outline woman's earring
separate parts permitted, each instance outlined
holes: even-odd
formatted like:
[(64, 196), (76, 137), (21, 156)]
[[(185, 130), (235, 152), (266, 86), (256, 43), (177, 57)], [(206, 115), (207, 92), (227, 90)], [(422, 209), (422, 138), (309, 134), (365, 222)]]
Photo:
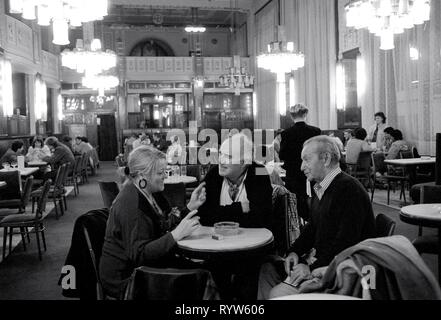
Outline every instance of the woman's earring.
[(140, 189), (145, 189), (147, 186), (147, 180), (143, 178), (143, 179), (140, 180), (138, 184)]

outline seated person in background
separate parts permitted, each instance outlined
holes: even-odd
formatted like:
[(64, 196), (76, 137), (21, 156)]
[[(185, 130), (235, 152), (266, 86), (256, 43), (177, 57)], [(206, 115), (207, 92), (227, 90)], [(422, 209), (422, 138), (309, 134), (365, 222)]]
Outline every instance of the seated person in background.
[(74, 147), (75, 153), (82, 155), (82, 154), (90, 152), (93, 148), (90, 144), (86, 143), (81, 136), (77, 136), (75, 139), (75, 143)]
[(165, 170), (167, 165), (165, 155), (160, 151), (148, 146), (141, 146), (131, 152), (129, 156), (128, 165), (125, 169), (127, 179), (112, 205), (110, 211), (99, 269), (102, 283), (106, 294), (115, 298), (122, 298), (129, 278), (135, 268), (141, 266), (147, 266), (159, 268), (185, 268), (190, 263), (176, 257), (177, 242), (189, 235), (199, 227), (199, 217), (195, 215), (199, 207), (205, 200), (205, 189), (203, 183), (193, 192), (187, 207), (178, 212), (173, 212), (167, 201), (161, 193), (164, 189)]
[(63, 143), (59, 142), (57, 138), (52, 136), (46, 139), (45, 144), (48, 146), (53, 155), (44, 157), (42, 160), (47, 162), (51, 164), (53, 171), (46, 173), (45, 178), (48, 179), (54, 179), (56, 175), (58, 168), (62, 165), (66, 163), (70, 165), (69, 173), (74, 168), (75, 162), (75, 158), (73, 154), (69, 148), (65, 145)]
[(64, 135), (61, 140), (61, 144), (62, 143), (68, 147), (72, 152), (74, 154), (75, 154), (75, 150), (74, 150), (72, 142), (72, 138), (70, 136), (66, 135)]
[(48, 146), (44, 144), (42, 139), (41, 138), (37, 138), (33, 140), (32, 146), (29, 147), (28, 152), (26, 155), (26, 160), (27, 162), (38, 161), (42, 161), (44, 157), (48, 156), (52, 156)]
[(317, 268), (327, 266), (337, 254), (347, 248), (375, 235), (374, 217), (369, 195), (359, 181), (343, 172), (339, 167), (340, 154), (338, 148), (330, 137), (324, 136), (317, 136), (306, 141), (302, 153), (302, 162), (301, 169), (309, 181), (315, 183), (311, 193), (310, 220), (290, 249), (288, 256), (284, 259), (279, 257), (263, 265), (260, 274), (258, 299), (265, 299), (298, 293), (298, 287), (302, 282), (311, 278), (311, 272)]
[(165, 139), (163, 139), (160, 133), (161, 132), (155, 132), (153, 135), (153, 146), (162, 152), (164, 152), (164, 154), (167, 150), (167, 143)]
[[(272, 187), (266, 168), (253, 162), (253, 144), (244, 134), (236, 134), (225, 140), (220, 147), (219, 165), (212, 168), (205, 177), (207, 197), (206, 201), (199, 209), (200, 220), (202, 225), (211, 226), (216, 222), (225, 221), (231, 221), (238, 222), (241, 228), (268, 228), (271, 224), (270, 219), (272, 215)], [(242, 299), (256, 299), (258, 274), (261, 262), (259, 258), (245, 257), (241, 260), (232, 262), (224, 261), (211, 261), (213, 265), (210, 269), (217, 284), (222, 298), (227, 299), (237, 298)]]
[(150, 135), (146, 135), (142, 137), (141, 140), (141, 145), (151, 145), (151, 140), (149, 136)]
[(384, 129), (384, 138), (383, 151), (388, 152), (393, 142), (392, 134), (395, 129), (394, 129), (391, 127), (386, 127), (388, 128)]
[(391, 134), (393, 141), (386, 157), (387, 160), (400, 159), (400, 154), (399, 156), (400, 151), (411, 151), (412, 147), (412, 144), (404, 140), (403, 137), (402, 132), (399, 130), (394, 130)]
[(350, 140), (354, 137), (353, 132), (353, 130), (349, 129), (348, 129), (344, 131), (344, 150), (346, 150), (347, 146), (347, 144), (349, 141)]
[(134, 149), (138, 148), (141, 144), (141, 142), (144, 138), (147, 135), (144, 132), (140, 134), (136, 140), (134, 140), (132, 144), (133, 148)]
[(11, 145), (11, 146), (0, 159), (0, 166), (4, 163), (9, 163), (9, 164), (18, 162), (17, 161), (17, 156), (21, 156), (24, 149), (24, 145), (22, 141), (18, 140), (14, 140)]
[(361, 128), (354, 129), (354, 138), (349, 140), (347, 144), (346, 153), (346, 164), (355, 164), (358, 162), (359, 154), (366, 151), (374, 151), (374, 150), (365, 139), (366, 139), (367, 133), (365, 129)]
[(182, 147), (178, 136), (172, 136), (170, 140), (171, 140), (171, 144), (168, 148), (167, 153), (167, 162), (170, 163), (178, 163), (182, 154)]

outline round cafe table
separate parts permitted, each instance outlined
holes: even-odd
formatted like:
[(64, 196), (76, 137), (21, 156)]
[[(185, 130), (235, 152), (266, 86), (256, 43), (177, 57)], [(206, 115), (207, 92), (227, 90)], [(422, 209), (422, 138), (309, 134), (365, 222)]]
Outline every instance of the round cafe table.
[(438, 229), (438, 278), (441, 285), (441, 219), (441, 202), (436, 204), (422, 204), (406, 206), (401, 208), (400, 216), (400, 220), (404, 222), (409, 224), (427, 227), (436, 228)]
[(165, 184), (177, 184), (183, 182), (181, 183), (188, 184), (193, 183), (197, 181), (196, 177), (190, 176), (173, 176), (166, 178), (164, 181)]
[(271, 299), (269, 300), (362, 300), (362, 299), (355, 297), (343, 295), (334, 294), (314, 293), (303, 293), (305, 294), (300, 294), (284, 296)]
[(264, 228), (239, 228), (239, 234), (232, 236), (226, 236), (219, 240), (213, 239), (214, 227), (201, 226), (197, 231), (190, 236), (177, 242), (178, 246), (181, 252), (188, 257), (200, 259), (217, 258), (226, 258), (247, 257), (265, 254), (272, 246), (273, 240), (273, 236), (272, 232)]

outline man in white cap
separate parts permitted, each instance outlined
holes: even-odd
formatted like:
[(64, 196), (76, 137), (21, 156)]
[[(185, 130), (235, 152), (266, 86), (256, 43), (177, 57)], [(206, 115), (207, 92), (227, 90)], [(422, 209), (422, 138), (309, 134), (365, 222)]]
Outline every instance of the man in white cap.
[[(269, 228), (272, 211), (272, 188), (269, 176), (264, 167), (253, 162), (253, 144), (244, 134), (235, 134), (224, 141), (220, 148), (219, 165), (211, 169), (205, 177), (206, 201), (198, 210), (201, 224), (212, 227), (214, 223), (222, 221), (231, 221), (238, 222), (240, 227), (251, 228)], [(209, 261), (209, 268), (213, 275), (223, 300), (236, 298), (241, 300), (256, 299), (257, 293), (258, 274), (261, 263), (260, 259), (244, 255), (239, 261), (238, 258), (229, 260), (225, 259)]]

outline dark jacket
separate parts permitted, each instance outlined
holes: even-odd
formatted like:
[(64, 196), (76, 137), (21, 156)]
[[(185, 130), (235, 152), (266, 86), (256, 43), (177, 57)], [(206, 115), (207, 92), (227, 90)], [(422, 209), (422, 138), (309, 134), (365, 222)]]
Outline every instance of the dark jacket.
[(290, 250), (300, 256), (306, 254), (314, 247), (316, 251), (316, 261), (312, 264), (311, 269), (326, 266), (330, 263), (335, 256), (345, 249), (358, 243), (364, 240), (375, 236), (375, 225), (373, 212), (369, 196), (360, 182), (354, 178), (342, 172), (338, 174), (326, 190), (320, 201), (312, 189), (311, 210), (310, 209), (311, 219), (302, 231), (298, 239), (295, 241)]
[[(143, 265), (160, 268), (168, 267), (173, 260), (176, 247), (176, 242), (170, 232), (178, 223), (172, 223), (169, 213), (171, 209), (167, 201), (161, 193), (153, 194), (164, 215), (158, 215), (144, 196), (138, 190), (132, 182), (128, 182), (119, 193), (112, 205), (107, 225), (102, 257), (100, 263), (100, 274), (105, 293), (118, 299), (123, 295), (126, 284), (134, 269)], [(187, 209), (180, 214), (188, 214)]]
[(4, 163), (6, 162), (10, 164), (13, 162), (17, 162), (17, 152), (15, 152), (11, 149), (9, 148), (5, 153), (0, 159), (0, 166)]
[(288, 183), (288, 188), (292, 192), (296, 193), (296, 195), (306, 195), (306, 179), (303, 173), (300, 169), (302, 161), (301, 158), (301, 154), (304, 142), (313, 137), (321, 134), (321, 130), (316, 127), (308, 125), (304, 122), (297, 122), (290, 128), (282, 132), (282, 136), (279, 156), (280, 160), (284, 161), (284, 167), (286, 170), (286, 178), (295, 182), (294, 185)]
[[(92, 300), (96, 299), (96, 286), (97, 280), (91, 256), (90, 255), (84, 232), (85, 227), (89, 235), (96, 260), (96, 266), (98, 266), (100, 260), (107, 220), (109, 213), (108, 209), (104, 209), (92, 210), (82, 215), (76, 219), (72, 235), (71, 245), (65, 263), (66, 266), (72, 266), (75, 268), (76, 284), (76, 289), (70, 289), (64, 288), (62, 292), (63, 296), (67, 297), (84, 299), (88, 300)], [(59, 285), (61, 285), (63, 277), (70, 274), (62, 274), (60, 278)]]
[(256, 169), (265, 170), (263, 166), (253, 163), (248, 169), (247, 177), (244, 182), (247, 195), (250, 205), (250, 213), (243, 213), (241, 205), (238, 201), (230, 205), (224, 206), (220, 206), (220, 195), (224, 178), (219, 175), (219, 170), (218, 166), (213, 167), (208, 173), (205, 178), (207, 195), (205, 203), (199, 208), (198, 212), (201, 224), (211, 227), (214, 223), (222, 221), (232, 221), (239, 222), (241, 227), (256, 228), (265, 227), (269, 228), (272, 211), (272, 187), (268, 174), (264, 175), (256, 175)]
[(52, 155), (53, 156), (48, 156), (42, 159), (45, 161), (51, 164), (54, 170), (56, 170), (62, 165), (66, 163), (70, 163), (70, 169), (71, 171), (74, 167), (75, 163), (75, 158), (73, 154), (69, 148), (64, 144), (59, 142), (56, 146)]

